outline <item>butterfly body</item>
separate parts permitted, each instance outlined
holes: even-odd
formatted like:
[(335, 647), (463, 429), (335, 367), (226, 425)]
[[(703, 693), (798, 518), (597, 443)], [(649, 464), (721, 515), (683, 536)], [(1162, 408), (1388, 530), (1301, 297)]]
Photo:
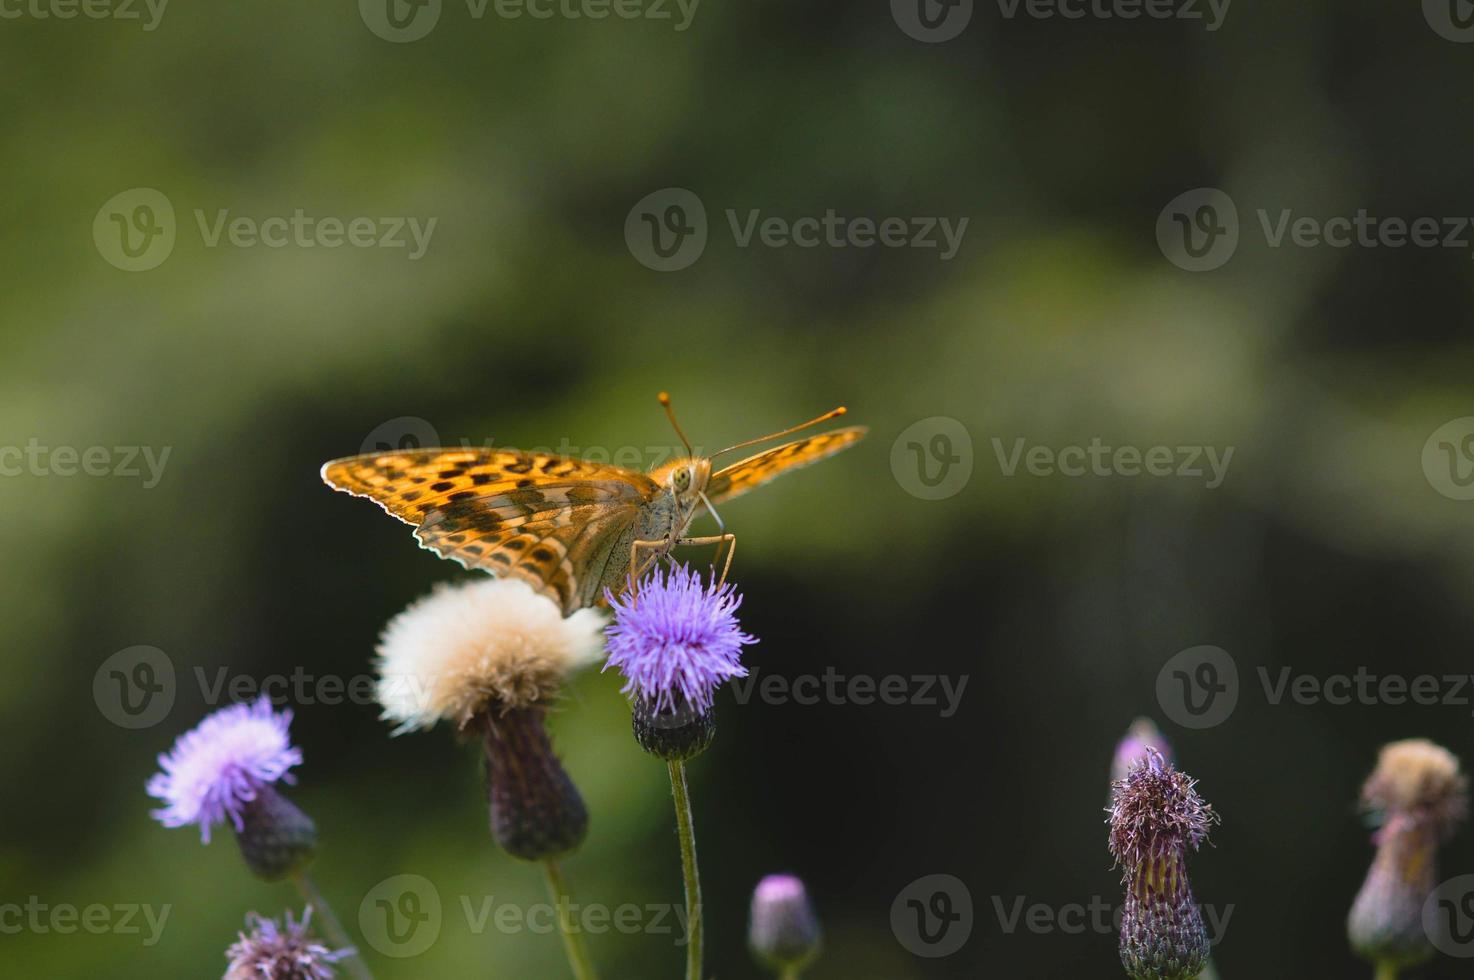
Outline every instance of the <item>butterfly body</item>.
[(788, 443), (714, 472), (710, 458), (696, 456), (668, 461), (646, 473), (565, 456), (508, 449), (434, 448), (371, 453), (328, 462), (321, 471), (324, 482), (336, 489), (375, 500), (388, 513), (412, 525), (422, 546), (469, 568), (522, 579), (569, 611), (598, 603), (606, 588), (617, 593), (660, 557), (682, 544), (713, 543), (734, 537), (691, 539), (685, 535), (701, 507), (735, 496), (789, 469), (815, 461), (858, 441), (866, 430), (855, 426)]

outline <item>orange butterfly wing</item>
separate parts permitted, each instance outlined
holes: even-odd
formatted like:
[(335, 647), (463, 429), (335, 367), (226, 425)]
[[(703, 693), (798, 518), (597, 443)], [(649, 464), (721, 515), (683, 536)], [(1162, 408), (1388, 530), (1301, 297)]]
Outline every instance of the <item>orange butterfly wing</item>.
[(595, 601), (609, 561), (619, 561), (618, 546), (637, 521), (642, 510), (661, 490), (645, 474), (568, 457), (503, 449), (425, 449), (360, 455), (330, 462), (321, 469), (324, 481), (335, 489), (374, 500), (388, 513), (416, 527), (415, 534), (422, 546), (469, 568), (522, 579), (561, 605), (565, 614)]
[(784, 444), (756, 454), (722, 469), (712, 476), (707, 487), (707, 494), (714, 504), (731, 499), (792, 469), (806, 466), (846, 449), (864, 437), (869, 430), (861, 425), (834, 430)]

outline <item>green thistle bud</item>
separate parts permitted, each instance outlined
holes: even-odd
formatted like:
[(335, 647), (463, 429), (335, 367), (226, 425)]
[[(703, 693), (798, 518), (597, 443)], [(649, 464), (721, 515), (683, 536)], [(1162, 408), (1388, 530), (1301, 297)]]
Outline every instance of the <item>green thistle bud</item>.
[(703, 753), (713, 741), (715, 732), (714, 713), (712, 708), (695, 708), (679, 697), (671, 707), (660, 709), (649, 699), (637, 697), (632, 707), (632, 730), (638, 744), (647, 752), (667, 761), (686, 761)]
[(1199, 976), (1207, 963), (1210, 945), (1204, 923), (1187, 881), (1185, 863), (1180, 856), (1165, 856), (1148, 861), (1139, 868), (1130, 883), (1124, 900), (1120, 940), (1120, 955), (1126, 973), (1137, 980), (1181, 980)]

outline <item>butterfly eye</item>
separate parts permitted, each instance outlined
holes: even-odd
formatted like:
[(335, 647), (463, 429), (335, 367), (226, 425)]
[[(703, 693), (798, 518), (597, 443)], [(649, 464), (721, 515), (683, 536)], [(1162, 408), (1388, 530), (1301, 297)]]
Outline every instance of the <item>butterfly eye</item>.
[(690, 475), (689, 471), (683, 468), (675, 471), (673, 475), (673, 481), (675, 489), (679, 492), (685, 492), (690, 487)]

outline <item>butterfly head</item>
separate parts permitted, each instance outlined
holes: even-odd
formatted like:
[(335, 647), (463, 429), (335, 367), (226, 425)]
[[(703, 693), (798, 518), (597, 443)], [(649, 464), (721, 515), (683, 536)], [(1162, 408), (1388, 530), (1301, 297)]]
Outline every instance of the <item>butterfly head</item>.
[(694, 457), (675, 460), (664, 467), (663, 482), (677, 500), (684, 505), (694, 508), (708, 484), (711, 476), (711, 461), (703, 457)]

